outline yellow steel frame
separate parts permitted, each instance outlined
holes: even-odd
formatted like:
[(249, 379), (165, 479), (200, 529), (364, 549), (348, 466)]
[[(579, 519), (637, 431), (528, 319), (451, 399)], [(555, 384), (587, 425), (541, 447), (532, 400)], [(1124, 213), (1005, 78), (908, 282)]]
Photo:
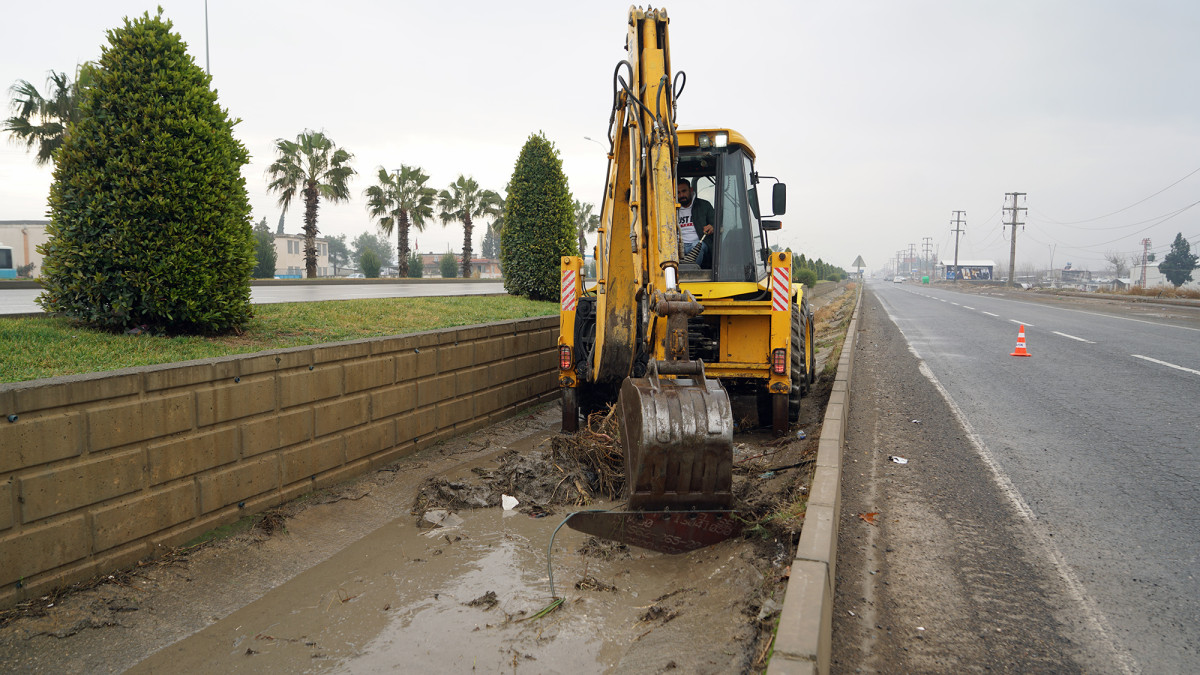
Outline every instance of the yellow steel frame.
[[(577, 256), (562, 257), (560, 264), (560, 277), (563, 281), (560, 287), (560, 333), (557, 343), (560, 348), (566, 346), (570, 348), (572, 357), (568, 369), (559, 368), (559, 387), (577, 387), (577, 377), (574, 368), (576, 357), (574, 339), (576, 318), (579, 298), (583, 296), (583, 259)], [(574, 274), (574, 283), (567, 285), (568, 274)]]
[[(637, 346), (638, 298), (652, 296), (655, 290), (667, 290), (665, 269), (677, 266), (678, 244), (675, 176), (676, 148), (697, 147), (701, 134), (727, 133), (729, 145), (741, 146), (753, 158), (755, 153), (745, 138), (734, 130), (722, 128), (675, 130), (669, 89), (671, 73), (666, 11), (631, 7), (627, 39), (631, 78), (628, 91), (618, 91), (610, 135), (612, 143), (596, 251), (597, 282), (588, 292), (596, 297), (596, 342), (590, 371), (597, 380), (618, 381), (631, 374)], [(776, 349), (790, 350), (791, 304), (801, 302), (801, 287), (790, 283), (791, 257), (787, 252), (771, 254), (771, 269), (787, 269), (786, 308), (774, 310), (772, 301), (737, 301), (730, 298), (772, 289), (773, 274), (760, 282), (700, 282), (680, 284), (680, 289), (689, 291), (706, 307), (704, 315), (720, 317), (722, 349), (729, 347), (729, 360), (705, 364), (709, 376), (764, 379), (770, 392), (789, 392), (791, 360), (782, 374), (771, 373), (771, 353)], [(666, 318), (651, 314), (645, 338), (652, 359), (664, 359)], [(563, 310), (560, 316), (559, 346), (569, 346), (574, 359), (575, 311)], [(576, 256), (562, 257), (559, 269), (577, 274), (576, 300), (584, 294), (582, 283), (583, 259)], [(577, 387), (574, 368), (558, 372), (561, 387)], [(630, 92), (638, 96), (640, 103), (631, 107)], [(652, 114), (662, 115), (657, 124)]]

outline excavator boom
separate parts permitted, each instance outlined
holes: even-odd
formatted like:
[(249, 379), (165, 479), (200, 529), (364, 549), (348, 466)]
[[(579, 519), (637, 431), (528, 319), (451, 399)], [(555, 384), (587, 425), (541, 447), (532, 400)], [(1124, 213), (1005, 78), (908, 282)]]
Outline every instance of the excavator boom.
[[(764, 232), (780, 225), (759, 220), (752, 148), (731, 130), (679, 131), (675, 120), (677, 99), (686, 79), (671, 69), (668, 13), (662, 9), (629, 8), (626, 58), (615, 67), (607, 173), (595, 257), (596, 283), (585, 292), (581, 257), (563, 257), (558, 379), (563, 393), (563, 431), (576, 431), (579, 414), (615, 402), (621, 415), (620, 433), (629, 490), (626, 510), (582, 513), (568, 521), (573, 528), (655, 550), (678, 553), (717, 542), (741, 530), (732, 513), (732, 440), (734, 424), (729, 393), (723, 383), (706, 376), (706, 358), (719, 363), (714, 367), (769, 396), (786, 430), (789, 408), (789, 336), (795, 333), (789, 253), (767, 255)], [(687, 257), (681, 254), (680, 224), (688, 212), (704, 219), (705, 246), (690, 243)], [(711, 295), (722, 315), (706, 316), (706, 306), (682, 283), (683, 277), (708, 282), (690, 285), (699, 293)], [(685, 187), (705, 192), (714, 203), (688, 197)], [(715, 264), (700, 254), (712, 252)]]

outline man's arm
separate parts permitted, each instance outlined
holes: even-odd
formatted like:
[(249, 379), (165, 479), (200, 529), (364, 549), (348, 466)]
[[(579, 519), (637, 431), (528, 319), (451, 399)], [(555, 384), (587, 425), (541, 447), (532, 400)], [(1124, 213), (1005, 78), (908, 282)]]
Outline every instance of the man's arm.
[(705, 200), (698, 198), (694, 200), (693, 219), (696, 224), (698, 233), (702, 236), (714, 233), (715, 223), (715, 211), (713, 206)]

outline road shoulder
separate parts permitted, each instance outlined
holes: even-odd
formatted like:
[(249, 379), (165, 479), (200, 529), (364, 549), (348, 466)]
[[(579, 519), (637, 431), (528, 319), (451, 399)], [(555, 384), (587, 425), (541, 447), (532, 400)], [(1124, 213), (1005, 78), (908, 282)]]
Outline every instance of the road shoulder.
[(920, 370), (920, 363), (869, 289), (864, 295), (855, 357), (855, 378), (843, 465), (843, 504), (839, 526), (839, 560), (834, 607), (832, 672), (961, 672), (987, 669), (1008, 672), (1104, 672), (1104, 664), (1087, 662), (1069, 596), (1050, 563), (1033, 551), (1027, 526), (995, 481), (948, 404)]

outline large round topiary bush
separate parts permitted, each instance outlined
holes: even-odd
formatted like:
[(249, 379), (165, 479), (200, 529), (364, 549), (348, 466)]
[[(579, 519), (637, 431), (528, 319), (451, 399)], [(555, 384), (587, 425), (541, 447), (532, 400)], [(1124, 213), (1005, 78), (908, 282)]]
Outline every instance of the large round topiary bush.
[(71, 127), (55, 158), (48, 243), (38, 249), (44, 254), (41, 306), (106, 328), (146, 325), (174, 332), (217, 332), (240, 326), (250, 318), (249, 281), (256, 257), (249, 202), (240, 169), (250, 159), (245, 148), (232, 134), (234, 124), (210, 87), (211, 78), (187, 55), (186, 46), (160, 11), (156, 17), (146, 14), (108, 32), (108, 42), (95, 68), (93, 84), (82, 93), (80, 122)]

